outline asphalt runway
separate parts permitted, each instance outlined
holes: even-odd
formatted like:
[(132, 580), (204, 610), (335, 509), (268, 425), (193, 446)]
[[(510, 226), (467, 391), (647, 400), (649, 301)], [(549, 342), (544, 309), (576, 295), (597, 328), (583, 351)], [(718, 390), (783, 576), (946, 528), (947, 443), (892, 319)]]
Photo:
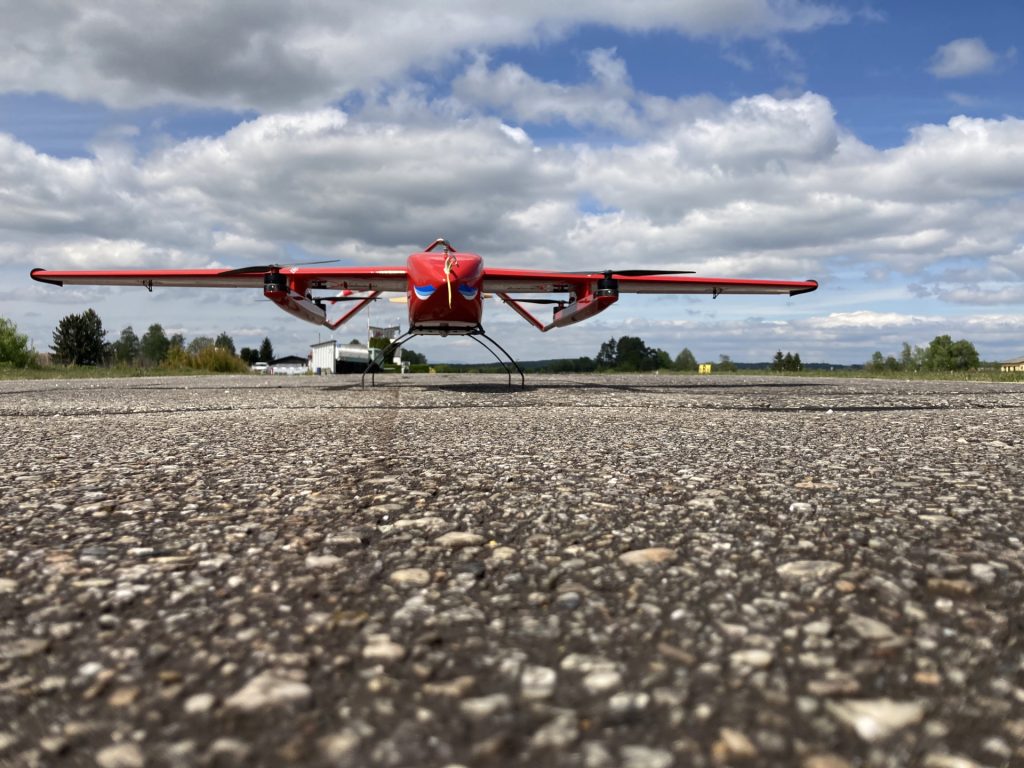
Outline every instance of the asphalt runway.
[(0, 383), (0, 766), (559, 766), (643, 768), (745, 766), (965, 768), (1024, 764), (1024, 498), (1024, 384), (710, 376), (527, 376), (528, 389), (507, 391), (502, 377), (422, 376), (377, 378), (382, 387), (360, 390), (357, 377), (239, 377)]

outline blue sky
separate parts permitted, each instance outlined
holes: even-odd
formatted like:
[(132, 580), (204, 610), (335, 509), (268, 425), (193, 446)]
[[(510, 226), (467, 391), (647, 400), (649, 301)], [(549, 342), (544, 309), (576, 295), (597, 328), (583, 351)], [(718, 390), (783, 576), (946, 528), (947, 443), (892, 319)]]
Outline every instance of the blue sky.
[[(582, 325), (541, 335), (499, 304), (488, 306), (484, 324), (514, 355), (526, 359), (595, 353), (603, 339), (628, 333), (675, 354), (685, 345), (703, 359), (767, 360), (780, 347), (812, 360), (850, 363), (945, 333), (973, 340), (986, 360), (1024, 355), (1024, 117), (1020, 53), (1024, 8), (1013, 2), (826, 3), (809, 0), (697, 0), (588, 3), (582, 10), (557, 10), (548, 3), (397, 2), (381, 8), (327, 1), (298, 4), (57, 2), (38, 7), (10, 3), (11, 32), (0, 43), (0, 309), (43, 349), (61, 315), (94, 307), (111, 333), (156, 322), (190, 337), (229, 331), (241, 347), (269, 335), (278, 350), (298, 353), (327, 334), (242, 291), (59, 289), (32, 283), (31, 266), (86, 268), (232, 266), (311, 257), (357, 264), (396, 263), (441, 234), (495, 266), (548, 268), (677, 267), (725, 277), (817, 278), (822, 289), (805, 297), (629, 299)], [(477, 360), (480, 348), (449, 339), (414, 344), (436, 360)], [(373, 323), (403, 320), (399, 306), (377, 303)], [(336, 335), (345, 340), (366, 331), (361, 317)]]

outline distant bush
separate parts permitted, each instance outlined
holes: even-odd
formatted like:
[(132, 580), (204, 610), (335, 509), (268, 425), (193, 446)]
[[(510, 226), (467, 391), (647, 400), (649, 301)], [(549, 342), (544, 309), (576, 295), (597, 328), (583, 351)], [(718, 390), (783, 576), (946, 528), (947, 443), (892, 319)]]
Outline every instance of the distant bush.
[(36, 353), (30, 349), (27, 336), (19, 333), (15, 323), (4, 318), (0, 318), (0, 364), (16, 368), (22, 368), (34, 365), (36, 361)]
[(245, 373), (249, 371), (249, 367), (247, 363), (223, 347), (207, 346), (202, 348), (197, 352), (191, 353), (181, 347), (172, 347), (168, 352), (164, 364), (167, 368), (188, 368), (219, 373)]

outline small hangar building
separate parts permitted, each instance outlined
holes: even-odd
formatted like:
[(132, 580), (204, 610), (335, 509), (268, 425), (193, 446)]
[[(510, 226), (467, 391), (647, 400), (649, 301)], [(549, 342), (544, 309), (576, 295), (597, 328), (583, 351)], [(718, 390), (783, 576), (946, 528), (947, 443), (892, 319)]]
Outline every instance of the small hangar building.
[(345, 345), (339, 344), (336, 339), (311, 346), (311, 357), (309, 365), (313, 373), (325, 374), (342, 373), (362, 373), (370, 362), (372, 353), (374, 361), (379, 365), (382, 361), (381, 350), (368, 348), (367, 346), (352, 344)]

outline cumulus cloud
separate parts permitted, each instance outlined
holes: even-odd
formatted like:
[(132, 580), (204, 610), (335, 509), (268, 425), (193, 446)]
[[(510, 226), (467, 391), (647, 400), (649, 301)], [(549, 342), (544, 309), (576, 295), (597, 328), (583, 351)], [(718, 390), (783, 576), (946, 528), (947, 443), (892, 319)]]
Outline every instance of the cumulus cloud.
[[(439, 233), (454, 238), (458, 245), (527, 266), (591, 268), (594, 255), (614, 249), (617, 261), (694, 268), (722, 275), (817, 276), (844, 262), (885, 268), (929, 282), (927, 268), (962, 257), (1002, 269), (1003, 279), (1014, 279), (1024, 225), (1024, 120), (955, 118), (947, 124), (921, 127), (901, 146), (881, 152), (863, 144), (837, 125), (830, 102), (810, 92), (794, 99), (763, 96), (686, 106), (691, 111), (629, 143), (543, 147), (531, 142), (528, 131), (497, 118), (468, 114), (457, 120), (422, 109), (415, 123), (396, 123), (331, 109), (258, 117), (217, 136), (170, 143), (142, 156), (124, 147), (106, 146), (89, 158), (56, 159), (0, 134), (0, 225), (9, 241), (25, 244), (4, 261), (29, 255), (67, 265), (108, 255), (114, 263), (212, 263), (280, 259), (287, 247), (364, 262), (421, 245)], [(82, 247), (88, 237), (101, 245), (93, 249)]]
[[(594, 49), (586, 56), (593, 77), (590, 81), (572, 85), (550, 82), (532, 76), (516, 64), (504, 64), (494, 70), (485, 56), (479, 56), (452, 82), (453, 101), (464, 110), (490, 110), (523, 124), (542, 125), (561, 121), (578, 128), (598, 128), (629, 139), (650, 136), (678, 124), (691, 125), (713, 113), (722, 112), (729, 108), (712, 97), (704, 95), (674, 99), (648, 94), (634, 89), (624, 62), (613, 49)], [(728, 137), (720, 137), (733, 150), (737, 149)], [(751, 115), (755, 120), (764, 117), (754, 109)], [(712, 131), (719, 129), (724, 120), (710, 127)], [(731, 105), (740, 112), (744, 106)]]
[(577, 126), (594, 126), (611, 129), (622, 135), (637, 135), (649, 129), (632, 88), (623, 62), (615, 54), (614, 50), (599, 49), (589, 52), (588, 61), (594, 78), (592, 82), (579, 85), (565, 85), (543, 81), (531, 76), (516, 64), (505, 64), (495, 70), (490, 69), (486, 57), (478, 56), (452, 84), (453, 97), (473, 108), (492, 108), (522, 123), (542, 124), (561, 121)]
[(989, 49), (984, 40), (978, 37), (971, 38), (959, 38), (939, 47), (932, 58), (929, 70), (937, 78), (953, 78), (970, 76), (994, 70), (1002, 58), (1011, 58), (1014, 54), (1013, 48), (1001, 55)]
[(2, 3), (6, 34), (0, 37), (0, 91), (51, 92), (76, 101), (96, 100), (118, 108), (168, 103), (262, 110), (292, 109), (324, 105), (350, 92), (400, 80), (413, 71), (435, 71), (473, 52), (561, 37), (581, 25), (603, 25), (631, 32), (668, 28), (686, 36), (731, 38), (775, 36), (849, 21), (849, 13), (828, 4), (811, 0), (647, 0), (625, 4), (617, 0), (599, 0), (578, 6), (531, 0), (502, 5), (474, 0), (411, 0), (370, 4), (356, 0), (266, 1), (233, 0), (212, 4), (196, 0), (167, 3), (154, 0), (99, 0), (85, 4), (71, 0), (24, 4), (10, 0)]

